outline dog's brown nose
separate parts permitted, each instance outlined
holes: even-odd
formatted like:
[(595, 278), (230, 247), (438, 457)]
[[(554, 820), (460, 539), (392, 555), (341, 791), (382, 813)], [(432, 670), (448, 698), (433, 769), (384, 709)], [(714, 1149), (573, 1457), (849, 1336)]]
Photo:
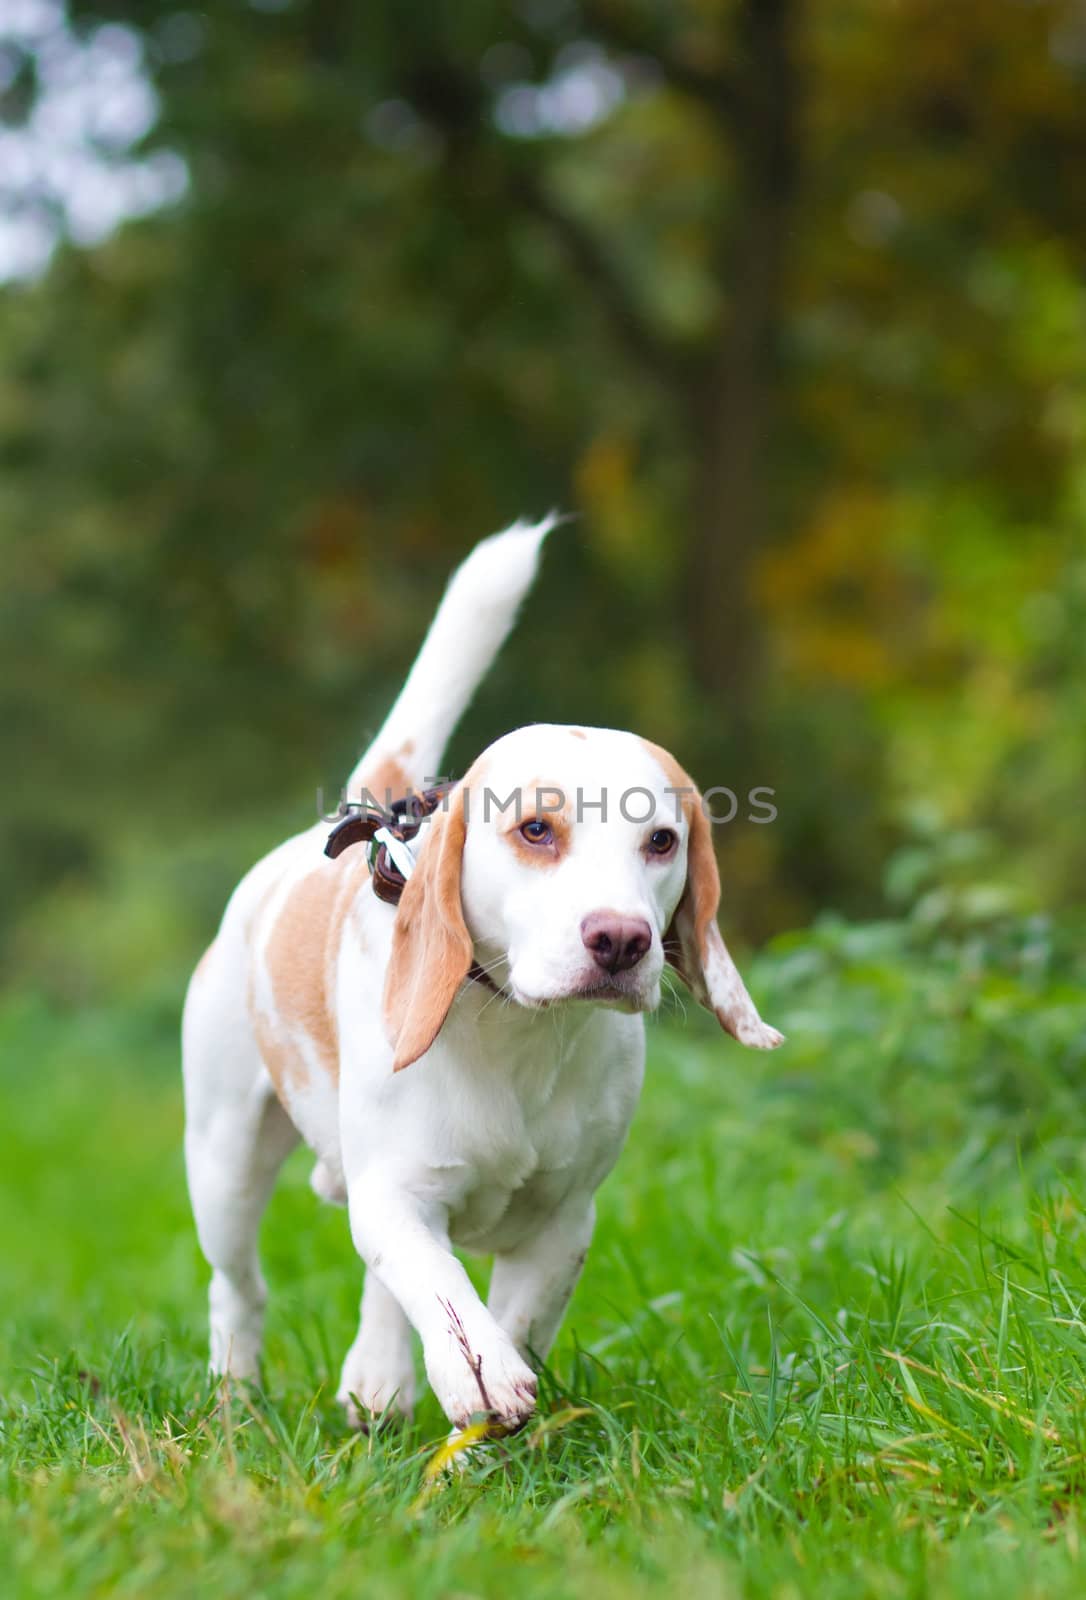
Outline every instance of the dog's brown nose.
[(649, 923), (643, 918), (623, 917), (607, 910), (586, 915), (581, 925), (582, 941), (600, 968), (612, 974), (630, 969), (640, 962), (651, 946), (652, 935)]

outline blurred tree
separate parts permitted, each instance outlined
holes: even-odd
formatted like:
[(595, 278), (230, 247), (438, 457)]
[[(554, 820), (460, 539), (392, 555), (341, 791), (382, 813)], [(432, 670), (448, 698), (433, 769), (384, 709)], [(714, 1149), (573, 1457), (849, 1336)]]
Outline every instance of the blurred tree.
[[(321, 775), (333, 783), (394, 689), (451, 563), (476, 534), (555, 502), (582, 510), (582, 532), (562, 535), (506, 673), (489, 685), (454, 754), (533, 714), (632, 724), (674, 746), (707, 779), (778, 787), (778, 825), (723, 831), (725, 865), (756, 933), (824, 904), (871, 905), (887, 840), (921, 797), (947, 817), (997, 823), (1033, 895), (1071, 891), (1080, 830), (1050, 813), (1060, 784), (1081, 773), (1081, 656), (1067, 606), (1082, 587), (1080, 455), (1086, 411), (1082, 282), (1086, 221), (1075, 190), (1086, 152), (1086, 23), (1077, 0), (949, 8), (908, 0), (889, 9), (858, 0), (547, 0), (350, 7), (319, 0), (192, 8), (153, 0), (71, 0), (71, 21), (89, 37), (118, 22), (141, 39), (159, 114), (136, 153), (176, 152), (189, 173), (185, 199), (89, 250), (64, 249), (39, 283), (7, 290), (0, 312), (0, 532), (7, 576), (1, 697), (12, 778), (1, 810), (13, 840), (1, 892), (14, 907), (56, 880), (107, 894), (120, 852), (196, 838), (234, 811), (254, 819), (238, 857), (293, 818)], [(36, 74), (17, 62), (8, 118), (29, 114)], [(187, 882), (204, 917), (222, 885), (192, 874)]]

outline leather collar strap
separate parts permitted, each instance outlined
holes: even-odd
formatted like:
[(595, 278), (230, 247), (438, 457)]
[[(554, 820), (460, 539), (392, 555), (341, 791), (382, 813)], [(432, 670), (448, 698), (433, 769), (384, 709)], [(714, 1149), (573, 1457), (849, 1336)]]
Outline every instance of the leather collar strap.
[[(336, 858), (347, 848), (359, 842), (369, 842), (371, 883), (375, 894), (386, 903), (399, 904), (407, 878), (393, 859), (387, 844), (375, 838), (380, 831), (405, 844), (416, 837), (424, 820), (434, 813), (455, 786), (451, 782), (421, 791), (412, 791), (383, 810), (378, 806), (364, 802), (341, 802), (338, 818), (327, 839), (324, 852), (329, 858)], [(498, 993), (497, 987), (479, 964), (474, 962), (467, 974), (468, 980), (481, 983)]]
[[(391, 804), (387, 810), (365, 802), (341, 802), (338, 818), (325, 845), (325, 854), (333, 859), (349, 846), (359, 842), (374, 843), (376, 834), (382, 829), (404, 844), (415, 838), (424, 820), (434, 812), (451, 791), (453, 784), (443, 784), (433, 788), (409, 794)], [(374, 892), (383, 900), (394, 905), (400, 901), (406, 880), (405, 875), (393, 860), (385, 843), (377, 843), (371, 851), (370, 867)]]

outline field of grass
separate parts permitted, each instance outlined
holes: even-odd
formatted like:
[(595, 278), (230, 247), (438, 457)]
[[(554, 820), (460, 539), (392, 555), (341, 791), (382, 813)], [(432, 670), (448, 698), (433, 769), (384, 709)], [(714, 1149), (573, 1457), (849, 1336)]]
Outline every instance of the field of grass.
[(341, 1212), (317, 1205), (300, 1158), (288, 1166), (264, 1234), (271, 1293), (265, 1394), (216, 1397), (204, 1378), (204, 1269), (191, 1234), (180, 1159), (180, 1101), (171, 1018), (143, 1005), (64, 1017), (28, 1000), (9, 1001), (0, 1016), (0, 1368), (0, 1592), (2, 1596), (551, 1597), (1081, 1595), (1086, 1583), (1086, 981), (1080, 932), (1035, 921), (937, 937), (910, 925), (824, 926), (770, 948), (751, 973), (764, 1014), (790, 1034), (787, 1048), (767, 1058), (740, 1050), (692, 1012), (653, 1023), (647, 1091), (626, 1155), (601, 1195), (598, 1237), (543, 1385), (539, 1423), (450, 1476), (429, 1470), (446, 1428), (429, 1395), (410, 1430), (349, 1435), (330, 1397), (339, 1360), (352, 1334), (360, 1279)]

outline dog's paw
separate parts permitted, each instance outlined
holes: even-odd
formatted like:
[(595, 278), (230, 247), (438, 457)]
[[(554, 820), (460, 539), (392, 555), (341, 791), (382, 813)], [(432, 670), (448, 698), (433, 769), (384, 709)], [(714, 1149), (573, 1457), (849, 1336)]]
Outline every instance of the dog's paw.
[(398, 1418), (409, 1420), (413, 1414), (416, 1395), (415, 1374), (410, 1349), (383, 1352), (356, 1352), (352, 1349), (344, 1363), (336, 1398), (345, 1411), (348, 1426), (364, 1431), (380, 1420)]
[(217, 1320), (212, 1320), (209, 1359), (209, 1372), (212, 1378), (260, 1383), (262, 1338), (258, 1319), (253, 1319), (251, 1327), (238, 1329), (232, 1328)]
[(505, 1336), (472, 1337), (453, 1309), (449, 1307), (448, 1335), (437, 1348), (426, 1350), (427, 1374), (439, 1402), (455, 1429), (464, 1429), (475, 1419), (485, 1419), (493, 1436), (515, 1432), (525, 1424), (536, 1407), (537, 1377)]
[(738, 1042), (746, 1047), (763, 1050), (773, 1050), (785, 1043), (785, 1036), (778, 1030), (763, 1022), (756, 1016), (750, 1018), (744, 1017), (737, 1021), (721, 1009), (717, 1009), (716, 1014), (721, 1024)]
[(362, 1373), (349, 1381), (342, 1381), (336, 1392), (336, 1400), (343, 1407), (348, 1426), (365, 1432), (377, 1422), (398, 1418), (410, 1422), (414, 1412), (414, 1373)]

